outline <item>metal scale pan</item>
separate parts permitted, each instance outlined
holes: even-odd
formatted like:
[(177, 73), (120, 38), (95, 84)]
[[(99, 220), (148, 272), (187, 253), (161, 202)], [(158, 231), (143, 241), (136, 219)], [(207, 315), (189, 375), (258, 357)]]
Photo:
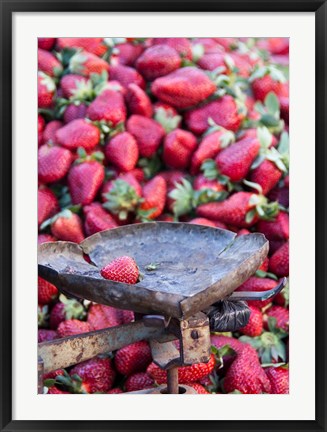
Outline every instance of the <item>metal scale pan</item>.
[[(185, 223), (151, 222), (129, 225), (101, 232), (89, 237), (79, 244), (68, 242), (45, 243), (39, 246), (38, 262), (40, 276), (51, 282), (66, 294), (103, 304), (147, 314), (155, 313), (180, 319), (188, 317), (231, 295), (233, 291), (254, 273), (267, 255), (269, 246), (265, 236), (257, 233), (236, 237), (235, 233), (226, 230)], [(143, 278), (137, 284), (132, 285), (105, 280), (100, 274), (100, 269), (110, 261), (122, 255), (128, 255), (134, 258), (138, 265)], [(86, 262), (84, 254), (88, 255), (92, 263)]]

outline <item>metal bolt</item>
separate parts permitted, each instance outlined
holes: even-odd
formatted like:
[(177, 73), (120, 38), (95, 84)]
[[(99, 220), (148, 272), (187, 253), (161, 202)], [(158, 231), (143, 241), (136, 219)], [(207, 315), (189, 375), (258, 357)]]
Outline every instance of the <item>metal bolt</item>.
[(197, 331), (196, 330), (192, 330), (191, 334), (191, 338), (194, 339), (198, 339), (199, 336)]

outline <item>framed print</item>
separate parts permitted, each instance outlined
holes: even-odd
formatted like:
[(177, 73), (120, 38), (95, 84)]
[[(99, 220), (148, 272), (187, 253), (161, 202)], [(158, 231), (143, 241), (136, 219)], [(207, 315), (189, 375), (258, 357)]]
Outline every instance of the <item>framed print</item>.
[(326, 2), (178, 2), (26, 2), (2, 1), (2, 139), (1, 308), (1, 430), (278, 430), (325, 430), (325, 371), (325, 230)]

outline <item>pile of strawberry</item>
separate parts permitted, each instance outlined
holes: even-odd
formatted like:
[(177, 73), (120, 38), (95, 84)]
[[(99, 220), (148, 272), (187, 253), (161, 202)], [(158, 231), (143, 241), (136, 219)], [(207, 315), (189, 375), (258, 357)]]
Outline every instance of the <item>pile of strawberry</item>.
[[(273, 288), (289, 271), (289, 192), (288, 127), (289, 121), (288, 40), (281, 38), (262, 39), (244, 38), (167, 38), (147, 39), (95, 38), (40, 38), (38, 42), (38, 173), (39, 177), (38, 204), (39, 243), (60, 240), (80, 242), (86, 237), (100, 231), (142, 221), (181, 221), (234, 230), (240, 236), (254, 231), (263, 233), (271, 243), (269, 255), (254, 276), (237, 289), (248, 291), (264, 291)], [(251, 313), (249, 324), (234, 334), (212, 335), (212, 357), (210, 363), (179, 368), (180, 383), (193, 385), (199, 393), (288, 393), (288, 287), (269, 303), (262, 301), (249, 302)], [(148, 342), (142, 341), (112, 353), (44, 376), (47, 393), (118, 393), (152, 387), (166, 381), (166, 374), (153, 364)], [(127, 323), (135, 319), (132, 312), (65, 298), (54, 286), (39, 277), (39, 342)]]

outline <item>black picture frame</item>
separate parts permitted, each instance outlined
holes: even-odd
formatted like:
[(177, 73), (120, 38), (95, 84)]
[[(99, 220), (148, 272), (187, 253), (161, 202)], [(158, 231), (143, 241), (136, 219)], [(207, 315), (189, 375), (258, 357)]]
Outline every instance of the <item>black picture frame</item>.
[[(0, 210), (1, 266), (0, 276), (1, 280), (0, 298), (1, 316), (1, 338), (0, 343), (1, 365), (0, 381), (1, 431), (38, 431), (42, 430), (81, 431), (142, 431), (208, 430), (231, 431), (251, 430), (270, 431), (289, 431), (293, 430), (310, 431), (326, 431), (326, 391), (327, 387), (326, 370), (326, 312), (327, 308), (326, 295), (326, 231), (325, 227), (326, 215), (326, 143), (327, 123), (326, 99), (327, 91), (326, 44), (327, 1), (309, 0), (268, 0), (239, 0), (211, 1), (179, 0), (154, 1), (146, 0), (134, 1), (88, 0), (68, 1), (50, 0), (20, 1), (0, 0), (1, 10), (1, 108), (0, 127), (2, 140), (0, 148), (1, 174), (0, 186), (1, 190)], [(315, 228), (316, 250), (316, 273), (315, 277), (316, 293), (316, 315), (315, 330), (316, 344), (315, 383), (316, 419), (312, 421), (125, 421), (18, 421), (12, 420), (12, 343), (11, 339), (12, 307), (11, 291), (12, 280), (12, 148), (10, 144), (12, 140), (12, 52), (12, 13), (17, 12), (82, 12), (85, 11), (94, 12), (105, 11), (128, 12), (257, 12), (315, 12), (315, 20), (316, 112), (315, 134), (316, 138), (316, 224)]]

